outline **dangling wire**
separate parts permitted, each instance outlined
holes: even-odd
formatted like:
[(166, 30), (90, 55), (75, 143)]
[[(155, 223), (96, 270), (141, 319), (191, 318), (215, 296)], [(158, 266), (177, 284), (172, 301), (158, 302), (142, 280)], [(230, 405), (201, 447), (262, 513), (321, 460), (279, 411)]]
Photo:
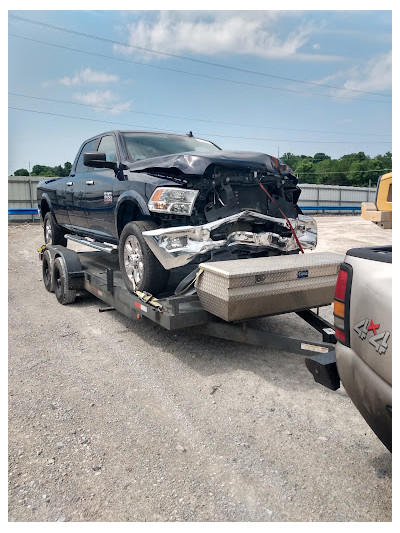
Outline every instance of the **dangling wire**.
[(273, 198), (261, 182), (262, 181), (258, 181), (259, 185), (261, 188), (272, 202), (278, 209), (289, 225), (291, 231), (298, 245), (301, 252), (301, 253), (305, 253), (301, 245), (292, 225), (289, 219), (288, 218), (280, 208)]

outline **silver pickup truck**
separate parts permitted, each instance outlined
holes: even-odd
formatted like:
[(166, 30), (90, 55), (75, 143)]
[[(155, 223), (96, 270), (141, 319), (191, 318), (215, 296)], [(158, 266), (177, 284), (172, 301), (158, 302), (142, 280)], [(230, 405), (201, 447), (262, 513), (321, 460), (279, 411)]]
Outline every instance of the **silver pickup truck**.
[(336, 348), (336, 364), (340, 379), (350, 398), (377, 436), (390, 451), (392, 447), (392, 245), (379, 247), (357, 248), (348, 251), (339, 271), (334, 302), (334, 322), (337, 341)]

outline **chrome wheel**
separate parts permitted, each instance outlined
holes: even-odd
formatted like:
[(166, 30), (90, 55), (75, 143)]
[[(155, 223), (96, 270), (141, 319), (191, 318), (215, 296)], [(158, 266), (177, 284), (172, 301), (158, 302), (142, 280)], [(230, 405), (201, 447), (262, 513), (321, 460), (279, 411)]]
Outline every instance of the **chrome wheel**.
[(125, 241), (124, 250), (124, 263), (127, 276), (130, 280), (135, 282), (135, 286), (139, 284), (143, 277), (144, 271), (144, 263), (143, 252), (141, 248), (140, 244), (137, 238), (133, 235), (129, 235)]
[(51, 220), (48, 218), (45, 223), (44, 233), (45, 235), (45, 244), (52, 244), (52, 238), (53, 236), (52, 231), (52, 227)]

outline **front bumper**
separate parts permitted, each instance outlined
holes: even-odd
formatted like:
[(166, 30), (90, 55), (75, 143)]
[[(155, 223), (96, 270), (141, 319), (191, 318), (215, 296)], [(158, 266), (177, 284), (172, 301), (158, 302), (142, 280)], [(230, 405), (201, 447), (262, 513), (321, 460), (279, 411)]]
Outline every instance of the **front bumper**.
[[(250, 247), (259, 251), (274, 249), (284, 252), (297, 251), (298, 246), (293, 235), (289, 237), (284, 237), (274, 232), (266, 232), (256, 233), (248, 231), (235, 231), (229, 234), (226, 239), (218, 240), (213, 240), (211, 236), (212, 231), (226, 224), (231, 224), (239, 221), (252, 223), (257, 222), (273, 222), (288, 230), (288, 225), (285, 219), (272, 217), (251, 211), (244, 211), (237, 214), (199, 226), (183, 226), (159, 229), (143, 232), (143, 237), (154, 254), (163, 266), (167, 270), (185, 265), (198, 256), (201, 256), (211, 251), (226, 249), (235, 246)], [(290, 220), (299, 241), (304, 249), (314, 249), (317, 244), (317, 229), (315, 219), (305, 215), (300, 215), (295, 219)]]

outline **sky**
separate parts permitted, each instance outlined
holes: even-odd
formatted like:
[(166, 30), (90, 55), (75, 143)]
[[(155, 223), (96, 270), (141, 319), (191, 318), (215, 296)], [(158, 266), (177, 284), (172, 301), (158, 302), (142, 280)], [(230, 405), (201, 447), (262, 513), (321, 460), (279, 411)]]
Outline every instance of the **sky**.
[[(271, 11), (254, 8), (247, 11), (228, 11), (217, 4), (202, 2), (203, 11), (189, 11), (172, 6), (168, 11), (154, 9), (148, 2), (149, 11), (130, 11), (124, 8), (113, 11), (77, 9), (74, 1), (68, 4), (71, 9), (52, 10), (40, 7), (35, 10), (8, 8), (8, 175), (20, 168), (31, 170), (34, 164), (53, 166), (73, 161), (81, 142), (94, 135), (113, 129), (148, 130), (192, 134), (212, 141), (223, 149), (255, 151), (281, 157), (285, 153), (312, 155), (322, 152), (334, 158), (361, 150), (371, 157), (391, 151), (392, 117), (392, 13), (383, 1), (380, 9), (294, 10)], [(351, 7), (351, 1), (342, 5)]]

